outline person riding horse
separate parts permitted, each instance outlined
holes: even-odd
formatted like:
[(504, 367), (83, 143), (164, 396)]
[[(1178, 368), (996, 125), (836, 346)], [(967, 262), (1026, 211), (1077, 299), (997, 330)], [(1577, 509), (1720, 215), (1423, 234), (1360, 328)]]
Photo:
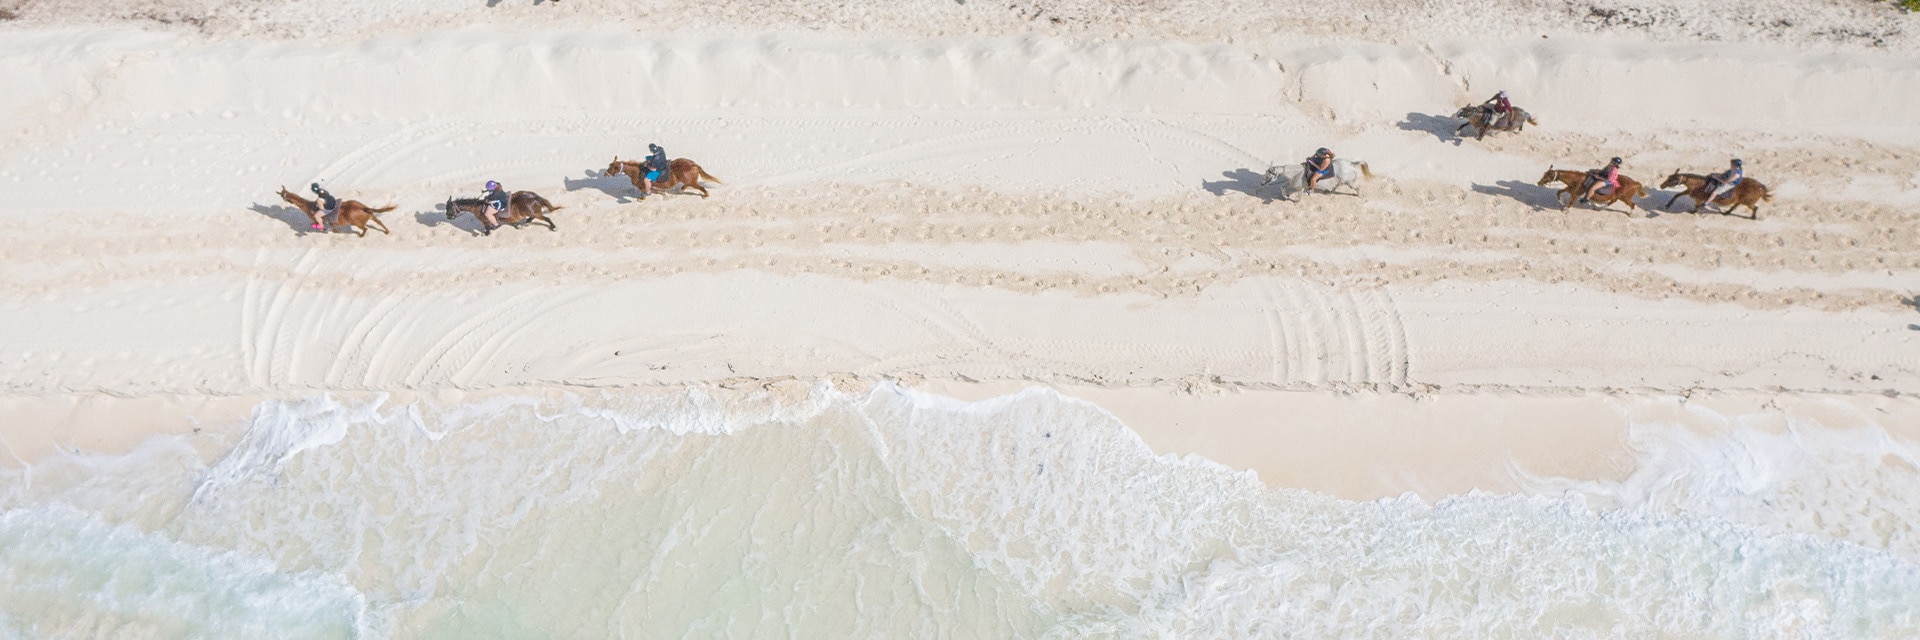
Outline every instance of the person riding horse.
[(1587, 203), (1603, 187), (1607, 188), (1607, 194), (1619, 187), (1619, 170), (1623, 163), (1622, 159), (1614, 156), (1604, 168), (1587, 171), (1586, 186), (1579, 202)]
[(322, 228), (323, 222), (330, 217), (337, 217), (339, 202), (335, 197), (316, 182), (310, 185), (310, 189), (316, 196), (321, 209), (319, 218), (313, 225), (314, 230)]
[(659, 178), (666, 175), (670, 167), (670, 163), (662, 147), (655, 143), (649, 143), (650, 155), (643, 161), (647, 169), (646, 173), (643, 177), (644, 187), (642, 197), (655, 194), (654, 184)]
[(1705, 186), (1708, 201), (1712, 201), (1720, 192), (1722, 188), (1730, 191), (1739, 185), (1744, 179), (1742, 161), (1736, 158), (1731, 160), (1729, 169), (1720, 173), (1707, 175)]
[(487, 208), (481, 212), (488, 229), (500, 227), (497, 215), (505, 212), (509, 205), (510, 199), (508, 194), (497, 181), (490, 180), (485, 183), (485, 191), (482, 197), (486, 202)]
[(1489, 127), (1497, 129), (1504, 127), (1511, 116), (1513, 108), (1505, 90), (1497, 91), (1495, 96), (1482, 104), (1481, 108)]
[(1309, 193), (1314, 190), (1319, 180), (1331, 173), (1334, 154), (1328, 148), (1319, 148), (1314, 155), (1310, 157), (1303, 163), (1306, 168), (1305, 178)]

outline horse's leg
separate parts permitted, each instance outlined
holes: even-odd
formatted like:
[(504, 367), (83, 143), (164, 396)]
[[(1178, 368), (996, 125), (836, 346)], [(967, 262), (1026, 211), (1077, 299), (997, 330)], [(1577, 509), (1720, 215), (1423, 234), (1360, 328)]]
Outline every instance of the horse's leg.
[(385, 234), (390, 234), (389, 229), (375, 216), (370, 215), (370, 221), (374, 224)]

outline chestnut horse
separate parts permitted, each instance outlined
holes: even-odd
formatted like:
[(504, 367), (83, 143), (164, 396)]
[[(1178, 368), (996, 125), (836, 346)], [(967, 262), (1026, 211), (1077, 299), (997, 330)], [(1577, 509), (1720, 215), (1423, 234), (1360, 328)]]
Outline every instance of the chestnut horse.
[[(557, 225), (544, 214), (563, 208), (553, 205), (543, 197), (531, 191), (518, 191), (511, 193), (507, 210), (495, 215), (502, 225), (511, 224), (518, 226), (532, 220), (544, 221), (552, 231), (557, 231)], [(461, 214), (471, 214), (481, 221), (483, 228), (483, 234), (488, 235), (497, 227), (488, 226), (482, 213), (487, 210), (486, 200), (479, 198), (450, 198), (445, 203), (446, 218), (451, 221)]]
[(1453, 117), (1469, 121), (1457, 127), (1454, 134), (1457, 138), (1467, 126), (1475, 127), (1477, 131), (1476, 139), (1484, 139), (1485, 134), (1491, 130), (1506, 131), (1523, 131), (1525, 125), (1531, 124), (1537, 126), (1538, 122), (1526, 111), (1517, 107), (1512, 108), (1508, 117), (1496, 127), (1491, 124), (1491, 111), (1480, 106), (1468, 106), (1457, 111)]
[(305, 199), (281, 187), (278, 194), (282, 199), (296, 207), (311, 220), (313, 229), (331, 232), (333, 227), (340, 226), (358, 227), (360, 237), (365, 237), (370, 222), (384, 233), (390, 234), (389, 229), (374, 214), (387, 212), (396, 209), (395, 204), (380, 208), (373, 208), (355, 200), (341, 200), (331, 222), (324, 221), (318, 202)]
[(1716, 197), (1707, 192), (1707, 176), (1680, 172), (1676, 170), (1663, 181), (1661, 188), (1670, 188), (1684, 184), (1686, 190), (1673, 196), (1665, 206), (1670, 209), (1678, 198), (1684, 196), (1689, 198), (1695, 203), (1691, 213), (1698, 213), (1702, 206), (1709, 203), (1720, 206), (1724, 215), (1732, 215), (1742, 205), (1749, 207), (1751, 219), (1757, 220), (1757, 202), (1772, 199), (1765, 185), (1750, 178), (1744, 178), (1729, 191)]
[[(1572, 170), (1557, 170), (1550, 166), (1537, 183), (1539, 187), (1558, 182), (1564, 186), (1556, 194), (1556, 203), (1563, 194), (1567, 198), (1562, 211), (1570, 209), (1584, 191), (1588, 178), (1587, 172)], [(1610, 193), (1594, 195), (1591, 201), (1604, 208), (1615, 202), (1625, 203), (1629, 208), (1627, 215), (1632, 216), (1636, 207), (1634, 198), (1643, 197), (1650, 195), (1643, 185), (1624, 175), (1618, 175), (1619, 187)]]
[[(689, 187), (699, 190), (701, 197), (709, 197), (709, 192), (699, 183), (702, 178), (718, 183), (722, 181), (706, 172), (695, 162), (685, 158), (670, 160), (669, 169), (654, 185), (656, 192), (677, 186), (682, 189)], [(645, 163), (638, 161), (621, 161), (616, 156), (603, 174), (603, 178), (622, 174), (626, 175), (634, 187), (641, 191), (643, 199), (646, 195), (643, 178), (647, 170)]]

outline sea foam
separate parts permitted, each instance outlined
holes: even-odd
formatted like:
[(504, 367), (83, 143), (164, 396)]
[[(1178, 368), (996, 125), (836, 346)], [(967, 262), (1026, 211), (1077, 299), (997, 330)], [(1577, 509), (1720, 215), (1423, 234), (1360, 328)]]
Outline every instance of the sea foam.
[[(700, 390), (531, 394), (456, 403), (317, 397), (264, 403), (226, 455), (182, 475), (175, 456), (126, 456), (114, 473), (176, 486), (125, 496), (159, 506), (111, 511), (85, 506), (119, 483), (49, 485), (8, 495), (6, 570), (38, 576), (0, 597), (0, 620), (16, 629), (127, 628), (151, 637), (195, 637), (194, 629), (278, 629), (254, 637), (686, 636), (986, 637), (1894, 637), (1920, 634), (1920, 568), (1904, 535), (1862, 536), (1850, 513), (1904, 532), (1920, 517), (1907, 503), (1882, 499), (1912, 488), (1913, 475), (1876, 461), (1908, 450), (1890, 437), (1802, 424), (1785, 434), (1676, 435), (1658, 423), (1636, 427), (1646, 455), (1640, 475), (1611, 484), (1535, 478), (1529, 495), (1473, 493), (1428, 503), (1411, 496), (1358, 503), (1298, 490), (1270, 490), (1254, 477), (1194, 456), (1158, 456), (1100, 407), (1039, 388), (981, 402), (961, 402), (887, 385), (855, 395), (823, 386), (801, 396)], [(151, 584), (189, 626), (164, 626), (96, 584)], [(171, 582), (72, 581), (140, 566), (95, 557), (169, 557)], [(1796, 495), (1783, 524), (1766, 518), (1769, 497)], [(41, 477), (82, 475), (57, 458), (35, 470)], [(1714, 476), (1704, 486), (1741, 488), (1731, 494), (1671, 488)], [(1729, 471), (1729, 450), (1749, 457)], [(117, 463), (88, 461), (94, 474)]]

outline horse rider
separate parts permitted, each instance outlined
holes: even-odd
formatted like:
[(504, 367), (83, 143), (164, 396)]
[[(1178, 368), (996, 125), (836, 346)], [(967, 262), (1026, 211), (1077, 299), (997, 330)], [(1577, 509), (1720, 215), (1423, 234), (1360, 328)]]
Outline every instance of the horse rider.
[(1497, 92), (1495, 96), (1481, 105), (1482, 110), (1486, 115), (1491, 128), (1501, 128), (1505, 126), (1506, 121), (1510, 119), (1510, 115), (1513, 108), (1506, 92), (1502, 90)]
[(1303, 163), (1306, 169), (1306, 176), (1307, 190), (1311, 193), (1316, 187), (1319, 179), (1331, 174), (1334, 155), (1329, 149), (1324, 147), (1319, 149)]
[(662, 147), (655, 143), (649, 143), (650, 155), (645, 159), (644, 163), (647, 171), (644, 176), (644, 197), (655, 193), (654, 183), (661, 177), (666, 175), (670, 167), (670, 163)]
[(497, 181), (490, 180), (485, 183), (485, 190), (482, 197), (486, 204), (481, 214), (489, 228), (498, 228), (500, 224), (496, 215), (507, 210), (510, 198)]
[(1614, 156), (1605, 167), (1587, 172), (1587, 184), (1580, 201), (1584, 203), (1589, 202), (1592, 196), (1599, 192), (1602, 187), (1606, 187), (1606, 193), (1611, 193), (1618, 188), (1619, 170), (1623, 163), (1622, 159)]
[(339, 202), (334, 196), (315, 182), (310, 185), (310, 189), (316, 196), (321, 209), (319, 218), (313, 225), (313, 229), (322, 229), (324, 221), (330, 216), (337, 217)]
[(1705, 184), (1708, 201), (1712, 200), (1719, 194), (1719, 190), (1723, 188), (1729, 191), (1736, 187), (1744, 178), (1742, 160), (1732, 159), (1728, 170), (1707, 176)]

